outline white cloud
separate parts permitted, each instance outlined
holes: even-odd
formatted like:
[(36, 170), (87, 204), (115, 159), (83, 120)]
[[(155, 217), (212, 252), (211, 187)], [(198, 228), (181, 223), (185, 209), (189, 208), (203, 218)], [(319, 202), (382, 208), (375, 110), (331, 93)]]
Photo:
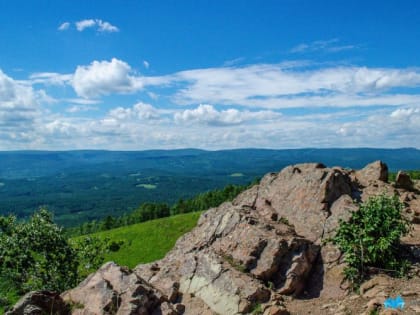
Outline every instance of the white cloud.
[(68, 30), (70, 26), (70, 22), (65, 22), (61, 24), (58, 28), (59, 31), (63, 31)]
[(84, 19), (86, 20), (82, 20), (75, 23), (76, 25), (76, 29), (81, 32), (88, 28), (95, 28), (100, 32), (118, 32), (119, 28), (106, 21), (104, 21), (100, 19)]
[[(378, 96), (383, 97), (387, 96), (384, 92), (394, 88), (405, 87), (412, 88), (420, 86), (420, 72), (414, 69), (398, 69), (355, 67), (335, 67), (304, 70), (291, 68), (283, 69), (282, 65), (272, 64), (261, 64), (239, 67), (199, 69), (180, 72), (174, 75), (174, 79), (185, 84), (176, 93), (174, 99), (178, 104), (205, 103), (250, 106), (256, 106), (269, 108), (293, 107), (294, 100), (312, 100), (316, 97), (322, 107), (323, 100), (330, 101), (337, 97), (343, 99), (367, 99)], [(340, 106), (340, 102), (332, 105)], [(290, 106), (282, 106), (283, 103)]]
[(32, 85), (33, 84), (37, 84), (56, 85), (63, 85), (68, 84), (70, 83), (72, 79), (72, 75), (70, 74), (62, 74), (51, 72), (44, 72), (40, 73), (37, 73), (31, 74), (29, 78)]
[(225, 61), (223, 64), (224, 67), (229, 67), (234, 66), (241, 63), (241, 62), (245, 61), (245, 58), (243, 57), (239, 57), (237, 58)]
[(274, 109), (297, 108), (333, 107), (335, 108), (354, 107), (383, 106), (393, 106), (414, 105), (420, 103), (420, 94), (398, 94), (360, 95), (336, 94), (332, 94), (322, 95), (311, 96), (313, 95), (291, 96), (287, 96), (249, 99), (243, 100), (239, 103), (243, 106), (266, 108)]
[(92, 19), (86, 19), (84, 20), (83, 20), (76, 22), (76, 28), (78, 31), (82, 31), (86, 29), (86, 28), (90, 28), (95, 26), (96, 25), (96, 21)]
[(35, 135), (34, 131), (37, 125), (37, 120), (41, 117), (43, 112), (40, 104), (50, 102), (51, 98), (42, 90), (35, 90), (25, 82), (15, 80), (0, 70), (0, 144), (5, 143), (2, 147), (4, 149), (9, 149), (17, 145), (30, 143), (34, 141)]
[(99, 108), (94, 106), (84, 105), (74, 105), (65, 110), (69, 113), (74, 113), (90, 111), (94, 111), (99, 110)]
[(156, 120), (160, 118), (160, 114), (158, 110), (149, 104), (143, 103), (141, 102), (134, 105), (133, 107), (129, 108), (118, 107), (110, 111), (107, 118), (116, 120), (120, 121), (139, 120)]
[(341, 45), (339, 44), (340, 40), (336, 38), (328, 40), (321, 40), (315, 41), (308, 43), (302, 43), (294, 47), (289, 51), (292, 53), (317, 52), (318, 51), (332, 53), (338, 52), (346, 50), (351, 50), (357, 48), (357, 46), (353, 45)]
[(159, 95), (153, 92), (149, 92), (151, 91), (147, 92), (147, 95), (153, 100), (157, 100), (159, 97)]
[[(77, 67), (73, 75), (45, 72), (32, 74), (28, 80), (15, 80), (0, 71), (0, 149), (71, 149), (76, 148), (131, 149), (197, 147), (211, 149), (246, 147), (280, 148), (374, 146), (388, 147), (417, 146), (420, 141), (418, 127), (420, 123), (420, 71), (416, 69), (373, 68), (349, 66), (329, 66), (291, 62), (279, 64), (262, 64), (191, 70), (160, 76), (141, 76), (124, 61), (115, 58)], [(159, 95), (155, 106), (141, 102), (129, 106), (125, 103), (128, 97), (123, 98), (118, 108), (113, 102), (121, 100), (115, 98), (99, 99), (103, 95), (140, 92), (132, 98), (140, 100)], [(46, 104), (52, 100), (40, 86), (57, 97), (54, 103)], [(189, 108), (180, 108), (178, 104), (187, 104)], [(75, 94), (69, 90), (66, 86), (73, 86)], [(327, 106), (332, 109), (319, 108)], [(278, 110), (296, 108), (292, 110)]]
[(95, 61), (87, 66), (78, 66), (73, 77), (73, 86), (77, 94), (78, 95), (85, 98), (90, 98), (113, 93), (131, 93), (140, 90), (143, 86), (141, 78), (132, 75), (132, 69), (128, 64), (120, 60), (113, 58), (110, 62), (106, 61)]
[[(299, 107), (320, 107), (325, 106), (338, 107), (388, 105), (394, 106), (409, 105), (420, 101), (420, 95), (413, 93), (407, 94), (395, 93), (394, 90), (400, 88), (420, 88), (420, 72), (416, 69), (371, 68), (350, 66), (320, 67), (313, 68), (294, 62), (275, 64), (259, 64), (240, 67), (227, 67), (187, 70), (163, 76), (141, 76), (135, 73), (126, 62), (114, 58), (110, 61), (95, 61), (86, 66), (78, 66), (73, 78), (72, 84), (77, 94), (85, 98), (89, 98), (116, 93), (133, 93), (151, 86), (163, 89), (167, 88), (171, 89), (168, 96), (177, 104), (186, 105), (207, 103), (221, 105), (231, 105), (277, 109)], [(46, 81), (52, 84), (71, 80), (67, 75), (33, 75), (34, 82)], [(156, 92), (147, 91), (152, 97), (156, 96)]]
[(110, 22), (103, 21), (99, 19), (100, 20), (96, 20), (96, 22), (98, 26), (98, 30), (101, 32), (117, 32), (119, 31), (118, 27), (115, 26), (109, 23)]
[[(257, 108), (278, 109), (302, 107), (341, 107), (364, 106), (412, 106), (420, 102), (420, 94), (415, 94), (420, 86), (420, 70), (413, 68), (373, 68), (349, 66), (322, 67), (322, 65), (311, 65), (307, 63), (291, 62), (276, 64), (258, 64), (239, 67), (227, 67), (187, 70), (163, 76), (140, 76), (124, 61), (114, 58), (109, 61), (93, 61), (90, 65), (78, 66), (74, 74), (38, 73), (32, 74), (29, 81), (33, 84), (58, 85), (71, 84), (79, 96), (88, 99), (116, 93), (134, 93), (152, 86), (156, 89), (145, 92), (154, 100), (157, 95), (169, 97), (175, 104), (186, 105), (211, 103), (210, 104), (233, 106), (244, 106)], [(397, 93), (400, 88), (406, 89), (413, 88), (415, 93)]]
[(78, 98), (71, 98), (69, 99), (64, 99), (61, 101), (74, 104), (83, 105), (93, 105), (101, 103), (99, 102), (101, 101), (92, 99)]
[(190, 109), (175, 113), (174, 118), (177, 123), (197, 123), (215, 126), (237, 125), (249, 121), (259, 122), (261, 121), (278, 119), (281, 115), (278, 113), (270, 111), (259, 111), (255, 112), (247, 111), (240, 111), (236, 109), (230, 109), (218, 111), (212, 105), (202, 104), (194, 109)]
[(365, 118), (350, 122), (346, 122), (337, 127), (337, 132), (342, 138), (342, 142), (355, 146), (390, 147), (398, 148), (399, 147), (415, 147), (419, 148), (418, 143), (420, 143), (420, 135), (418, 126), (420, 126), (420, 112), (419, 108), (407, 108), (403, 109), (398, 109), (390, 113), (379, 110)]
[(13, 109), (18, 108), (25, 109), (25, 108), (29, 109), (35, 106), (38, 102), (38, 98), (42, 97), (44, 93), (38, 93), (33, 90), (33, 88), (20, 82), (13, 79), (0, 70), (0, 108), (5, 109)]
[(397, 119), (406, 119), (415, 116), (420, 116), (420, 108), (403, 108), (393, 111), (390, 115), (390, 117)]

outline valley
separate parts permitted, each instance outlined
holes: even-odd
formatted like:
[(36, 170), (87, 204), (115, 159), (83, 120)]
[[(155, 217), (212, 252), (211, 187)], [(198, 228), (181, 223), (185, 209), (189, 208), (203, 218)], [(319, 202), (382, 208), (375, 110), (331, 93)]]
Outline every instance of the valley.
[(128, 151), (20, 151), (0, 152), (0, 215), (14, 214), (19, 218), (26, 218), (39, 208), (44, 207), (54, 213), (56, 223), (66, 227), (76, 226), (88, 221), (103, 219), (108, 215), (117, 216), (132, 212), (145, 202), (160, 202), (172, 205), (182, 199), (186, 199), (210, 190), (222, 188), (229, 184), (244, 185), (249, 183), (269, 172), (275, 172), (290, 164), (321, 161), (328, 166), (341, 165), (351, 168), (359, 168), (372, 161), (380, 159), (386, 160), (391, 171), (416, 169), (420, 169), (420, 151), (415, 149), (307, 149), (285, 150), (250, 149), (207, 151), (194, 149), (174, 150)]

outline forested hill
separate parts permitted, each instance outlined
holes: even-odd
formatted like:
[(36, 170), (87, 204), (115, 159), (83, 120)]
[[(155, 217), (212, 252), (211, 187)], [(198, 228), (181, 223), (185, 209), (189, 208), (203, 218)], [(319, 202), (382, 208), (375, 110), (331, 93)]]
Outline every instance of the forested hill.
[(110, 214), (117, 215), (132, 211), (144, 202), (164, 202), (172, 205), (180, 199), (187, 199), (199, 193), (233, 184), (242, 185), (250, 182), (268, 172), (275, 172), (287, 165), (306, 162), (321, 162), (329, 166), (339, 165), (352, 168), (360, 168), (370, 162), (380, 159), (387, 163), (391, 171), (416, 169), (420, 169), (420, 151), (415, 149), (360, 149), (306, 149), (284, 150), (248, 149), (209, 151), (193, 149), (171, 150), (129, 151), (63, 151), (59, 152), (45, 151), (18, 151), (0, 152), (0, 214), (13, 213), (20, 217), (26, 217), (36, 209), (44, 205), (54, 212), (58, 223), (68, 226), (104, 217)]
[(64, 172), (87, 169), (93, 170), (101, 170), (119, 168), (123, 171), (128, 171), (144, 169), (153, 169), (174, 172), (185, 172), (197, 174), (208, 174), (208, 172), (235, 171), (243, 171), (248, 170), (252, 167), (252, 171), (259, 174), (271, 170), (276, 170), (290, 164), (315, 161), (324, 163), (328, 166), (337, 165), (342, 165), (353, 168), (359, 168), (372, 161), (380, 159), (386, 161), (391, 170), (404, 169), (418, 169), (420, 165), (420, 150), (412, 148), (391, 149), (352, 148), (350, 149), (289, 149), (281, 150), (259, 149), (245, 149), (210, 151), (194, 149), (164, 150), (130, 151), (111, 151), (89, 150), (65, 151), (0, 151), (0, 178), (6, 178), (11, 179), (44, 176)]

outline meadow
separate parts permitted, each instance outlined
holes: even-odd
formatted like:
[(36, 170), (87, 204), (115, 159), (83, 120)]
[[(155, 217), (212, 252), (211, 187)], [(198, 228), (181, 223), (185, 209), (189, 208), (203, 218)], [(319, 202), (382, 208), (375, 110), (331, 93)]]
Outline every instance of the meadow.
[(118, 245), (119, 249), (115, 251), (109, 250), (105, 255), (104, 261), (113, 261), (120, 265), (126, 266), (132, 268), (141, 263), (148, 263), (164, 257), (167, 252), (173, 248), (177, 239), (194, 228), (202, 212), (195, 212), (191, 213), (177, 215), (145, 222), (101, 232), (90, 234), (91, 237), (96, 237), (102, 240), (108, 239), (112, 242)]

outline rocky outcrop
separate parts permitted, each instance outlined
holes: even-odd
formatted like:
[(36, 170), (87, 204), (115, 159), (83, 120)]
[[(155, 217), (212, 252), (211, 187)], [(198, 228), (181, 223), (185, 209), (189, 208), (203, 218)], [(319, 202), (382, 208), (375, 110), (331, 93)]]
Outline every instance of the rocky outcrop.
[(23, 296), (17, 304), (13, 307), (14, 308), (5, 314), (8, 315), (27, 315), (56, 314), (65, 315), (70, 314), (70, 307), (65, 304), (59, 293), (55, 292), (45, 291), (39, 291), (37, 292), (30, 292)]
[(376, 161), (370, 164), (369, 164), (364, 168), (362, 170), (356, 171), (356, 177), (359, 183), (365, 187), (377, 181), (387, 182), (388, 180), (388, 168), (386, 164), (381, 161)]
[(72, 314), (88, 315), (101, 314), (128, 314), (132, 315), (139, 314), (177, 314), (174, 306), (168, 303), (168, 299), (140, 278), (130, 271), (111, 262), (104, 264), (96, 273), (91, 275), (86, 279), (76, 288), (63, 293), (62, 297), (68, 304), (73, 306)]
[[(306, 313), (288, 302), (287, 296), (304, 296), (306, 300), (314, 299), (327, 300), (345, 300), (348, 294), (342, 275), (343, 265), (341, 252), (330, 243), (323, 242), (333, 236), (341, 220), (348, 220), (353, 212), (359, 210), (356, 201), (362, 201), (373, 195), (383, 193), (400, 195), (413, 221), (417, 220), (420, 209), (416, 192), (409, 192), (400, 186), (387, 183), (388, 167), (378, 160), (358, 172), (337, 167), (328, 168), (318, 163), (300, 164), (287, 167), (278, 173), (267, 174), (257, 185), (239, 195), (233, 202), (227, 202), (202, 214), (196, 228), (179, 239), (174, 248), (162, 259), (152, 263), (139, 265), (132, 272), (109, 262), (89, 277), (76, 288), (62, 294), (62, 299), (74, 305), (72, 314), (164, 314), (209, 315), (214, 314), (227, 315), (257, 313), (266, 314), (289, 314), (288, 308), (299, 313)], [(319, 314), (327, 314), (326, 310), (330, 308), (337, 314), (345, 311), (346, 305), (326, 306)], [(413, 255), (419, 247), (414, 244)]]
[(408, 174), (405, 173), (401, 171), (400, 170), (397, 174), (396, 178), (395, 185), (397, 188), (402, 188), (408, 190), (414, 189), (413, 188), (413, 182)]

